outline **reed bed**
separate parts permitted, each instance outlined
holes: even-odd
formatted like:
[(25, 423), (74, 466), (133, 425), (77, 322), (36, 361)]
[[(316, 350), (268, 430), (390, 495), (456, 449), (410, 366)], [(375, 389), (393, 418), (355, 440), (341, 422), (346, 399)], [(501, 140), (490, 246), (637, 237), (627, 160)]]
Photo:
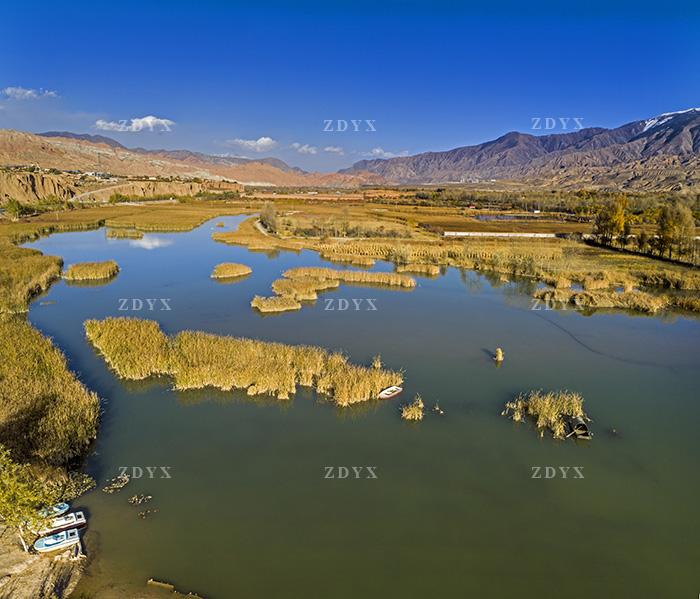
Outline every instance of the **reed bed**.
[(64, 279), (72, 281), (97, 280), (109, 279), (115, 276), (119, 271), (118, 264), (113, 260), (99, 262), (91, 262), (77, 263), (70, 266), (64, 271), (63, 276)]
[(321, 258), (333, 262), (350, 264), (354, 266), (370, 268), (375, 265), (375, 259), (369, 257), (352, 255), (353, 254), (329, 253), (321, 253)]
[(440, 274), (440, 267), (434, 264), (430, 264), (408, 263), (408, 264), (396, 266), (396, 272), (401, 273), (409, 273), (430, 276), (436, 276)]
[(298, 385), (313, 387), (320, 393), (326, 394), (340, 407), (376, 398), (379, 392), (388, 386), (401, 384), (403, 378), (400, 372), (350, 364), (343, 354), (312, 346), (297, 346), (190, 331), (184, 331), (170, 338), (164, 335), (156, 322), (130, 318), (108, 318), (100, 321), (92, 320), (85, 322), (86, 336), (102, 354), (113, 369), (124, 378), (138, 379), (155, 374), (170, 374), (174, 380), (174, 387), (181, 390), (214, 387), (224, 390), (243, 389), (250, 395), (270, 394), (280, 399), (287, 399), (296, 392)]
[(631, 310), (650, 314), (654, 314), (674, 306), (684, 309), (696, 310), (700, 305), (695, 302), (688, 302), (686, 308), (677, 303), (681, 298), (664, 295), (658, 295), (641, 291), (624, 291), (618, 292), (613, 290), (593, 291), (576, 291), (546, 288), (536, 291), (533, 296), (544, 301), (549, 305), (553, 304), (572, 305), (578, 308), (591, 309), (618, 309)]
[(295, 279), (278, 279), (272, 282), (272, 289), (278, 296), (287, 296), (299, 300), (313, 301), (317, 299), (317, 292), (337, 288), (340, 283), (337, 279), (319, 279), (311, 277), (300, 277)]
[(122, 228), (113, 229), (113, 228), (106, 231), (106, 237), (116, 239), (140, 239), (144, 237), (144, 232), (132, 229), (120, 229)]
[(256, 295), (251, 302), (251, 307), (262, 313), (274, 313), (288, 311), (298, 310), (302, 307), (301, 303), (292, 297), (286, 296), (274, 296), (266, 297)]
[(59, 257), (47, 256), (36, 250), (25, 248), (20, 248), (0, 240), (0, 313), (14, 313), (26, 311), (28, 303), (33, 297), (46, 290), (54, 280), (59, 279), (63, 262)]
[(411, 403), (402, 406), (401, 411), (401, 417), (406, 420), (413, 421), (419, 421), (423, 419), (424, 413), (424, 404), (420, 395), (416, 395), (414, 399)]
[(382, 272), (371, 272), (344, 270), (337, 270), (320, 267), (297, 267), (285, 271), (284, 276), (291, 279), (304, 278), (309, 278), (337, 280), (343, 282), (359, 284), (394, 286), (412, 288), (416, 285), (415, 280), (408, 276), (402, 274)]
[(518, 395), (515, 400), (506, 403), (502, 415), (511, 417), (515, 422), (522, 422), (527, 416), (533, 419), (541, 437), (548, 429), (554, 438), (561, 439), (565, 438), (566, 432), (566, 418), (581, 418), (585, 420), (589, 420), (583, 410), (583, 397), (577, 393), (564, 390), (560, 390), (544, 393), (541, 389)]
[(252, 269), (246, 265), (237, 263), (221, 263), (216, 265), (211, 274), (211, 278), (218, 279), (228, 279), (246, 276), (252, 273)]
[(13, 459), (61, 465), (82, 454), (96, 435), (99, 407), (98, 397), (83, 386), (69, 370), (64, 355), (21, 316), (0, 316), (0, 443), (12, 451)]
[(264, 234), (258, 229), (256, 224), (258, 221), (257, 217), (252, 217), (241, 222), (235, 231), (216, 232), (212, 234), (212, 239), (217, 242), (228, 244), (245, 246), (254, 251), (268, 251), (282, 250), (299, 251), (304, 247), (300, 243), (290, 240), (284, 240), (274, 236)]

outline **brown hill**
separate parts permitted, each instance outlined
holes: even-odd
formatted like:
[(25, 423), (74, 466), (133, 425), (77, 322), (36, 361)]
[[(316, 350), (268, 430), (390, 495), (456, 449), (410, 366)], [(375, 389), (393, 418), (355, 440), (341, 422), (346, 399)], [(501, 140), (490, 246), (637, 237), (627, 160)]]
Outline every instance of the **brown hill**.
[(53, 168), (65, 170), (96, 171), (122, 176), (175, 176), (206, 179), (228, 179), (251, 185), (314, 186), (354, 186), (364, 183), (381, 181), (381, 177), (364, 173), (342, 174), (309, 173), (289, 167), (281, 161), (273, 159), (250, 160), (219, 157), (187, 151), (147, 150), (134, 150), (125, 148), (119, 144), (111, 144), (81, 136), (64, 137), (54, 136), (41, 136), (29, 133), (10, 130), (0, 130), (0, 165), (24, 165), (33, 164), (43, 168)]

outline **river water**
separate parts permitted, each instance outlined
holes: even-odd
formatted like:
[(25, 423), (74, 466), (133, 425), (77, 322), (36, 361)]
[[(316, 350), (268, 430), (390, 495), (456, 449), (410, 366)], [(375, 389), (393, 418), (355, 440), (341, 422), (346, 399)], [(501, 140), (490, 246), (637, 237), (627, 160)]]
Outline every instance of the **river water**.
[[(84, 539), (90, 562), (76, 597), (150, 597), (144, 582), (152, 576), (211, 599), (325, 597), (334, 599), (404, 597), (694, 597), (699, 591), (697, 442), (700, 321), (684, 316), (644, 317), (618, 312), (587, 315), (571, 310), (554, 311), (532, 304), (528, 282), (501, 284), (475, 273), (449, 269), (437, 279), (420, 278), (414, 291), (342, 286), (297, 312), (263, 317), (248, 306), (254, 294), (271, 295), (270, 283), (290, 266), (329, 265), (312, 252), (265, 254), (212, 242), (211, 232), (233, 229), (244, 217), (224, 217), (186, 233), (148, 234), (141, 240), (107, 240), (104, 230), (53, 235), (26, 245), (72, 262), (116, 259), (122, 272), (107, 285), (79, 286), (59, 282), (31, 304), (29, 320), (64, 351), (74, 372), (104, 400), (100, 434), (86, 466), (101, 486), (123, 468), (144, 474), (115, 495), (96, 489), (75, 502), (90, 515)], [(291, 402), (214, 390), (174, 392), (167, 377), (134, 383), (117, 379), (85, 339), (82, 324), (87, 319), (122, 315), (156, 319), (167, 333), (188, 329), (344, 350), (353, 362), (368, 364), (378, 352), (387, 367), (405, 370), (405, 392), (396, 399), (340, 409), (303, 387)], [(560, 442), (538, 436), (530, 424), (516, 424), (500, 415), (504, 403), (521, 391), (564, 388), (582, 393), (595, 436), (591, 442)], [(221, 284), (208, 277), (215, 264), (226, 261), (247, 263), (254, 273), (240, 282)], [(399, 406), (420, 392), (428, 409), (422, 423), (407, 423), (399, 418)], [(140, 493), (153, 495), (150, 503), (135, 508), (126, 499)], [(505, 363), (497, 368), (489, 355), (497, 345), (505, 351)], [(136, 515), (143, 509), (158, 510), (143, 520)], [(377, 270), (391, 270), (391, 265), (378, 262)], [(437, 401), (445, 415), (431, 411)]]

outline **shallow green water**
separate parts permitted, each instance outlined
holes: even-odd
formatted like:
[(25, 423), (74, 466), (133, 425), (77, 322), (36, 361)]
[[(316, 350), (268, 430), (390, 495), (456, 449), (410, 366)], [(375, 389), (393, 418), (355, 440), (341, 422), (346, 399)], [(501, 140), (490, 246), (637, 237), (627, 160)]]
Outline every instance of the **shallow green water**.
[[(142, 241), (105, 239), (104, 231), (58, 234), (28, 245), (72, 261), (116, 259), (122, 269), (116, 280), (105, 286), (70, 286), (60, 281), (32, 304), (29, 320), (62, 348), (79, 377), (105, 400), (101, 431), (88, 470), (103, 484), (124, 466), (168, 466), (172, 478), (141, 478), (113, 496), (97, 490), (80, 499), (77, 506), (89, 512), (89, 528), (85, 536), (91, 564), (78, 590), (88, 596), (142, 597), (148, 577), (164, 579), (211, 599), (233, 598), (538, 597), (694, 597), (699, 591), (697, 439), (700, 321), (683, 317), (659, 318), (533, 310), (525, 289), (512, 285), (494, 287), (482, 276), (450, 270), (437, 279), (421, 279), (413, 292), (344, 286), (298, 312), (262, 317), (248, 307), (253, 294), (270, 294), (270, 283), (289, 267), (324, 264), (315, 253), (283, 253), (274, 258), (210, 241), (214, 221), (234, 228), (240, 217), (218, 218), (189, 233), (147, 235)], [(304, 389), (289, 403), (215, 391), (173, 392), (166, 378), (138, 383), (117, 380), (83, 337), (84, 319), (128, 314), (156, 319), (167, 332), (192, 329), (294, 343), (311, 343), (346, 351), (354, 362), (367, 363), (379, 352), (388, 367), (405, 369), (405, 394), (393, 400), (340, 410)], [(588, 445), (540, 439), (529, 425), (517, 425), (499, 415), (504, 403), (521, 390), (567, 388), (583, 393), (596, 437)], [(445, 416), (429, 412), (419, 425), (402, 422), (398, 406), (420, 392), (430, 409), (438, 399)], [(235, 284), (220, 284), (208, 278), (214, 265), (225, 260), (251, 265), (254, 274)], [(533, 466), (579, 466), (585, 478), (532, 479)], [(373, 466), (376, 478), (325, 479), (326, 466)], [(168, 298), (171, 310), (119, 311), (122, 298)], [(326, 300), (372, 298), (378, 310), (325, 310)], [(137, 509), (126, 498), (137, 493), (152, 494), (153, 502)], [(507, 360), (497, 369), (488, 354), (500, 345)], [(160, 510), (144, 521), (136, 515), (143, 508)]]

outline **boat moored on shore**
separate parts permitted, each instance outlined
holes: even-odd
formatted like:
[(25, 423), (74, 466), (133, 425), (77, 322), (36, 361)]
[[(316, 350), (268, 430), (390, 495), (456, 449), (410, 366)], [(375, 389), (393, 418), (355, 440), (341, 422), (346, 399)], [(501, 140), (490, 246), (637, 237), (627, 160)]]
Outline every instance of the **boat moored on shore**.
[(61, 531), (72, 528), (83, 528), (86, 524), (86, 519), (84, 514), (81, 510), (77, 512), (69, 513), (51, 520), (46, 527), (38, 531), (38, 534), (44, 536), (54, 534)]
[(79, 532), (76, 528), (71, 529), (38, 539), (33, 546), (36, 551), (40, 553), (46, 553), (67, 548), (77, 544), (80, 542)]

